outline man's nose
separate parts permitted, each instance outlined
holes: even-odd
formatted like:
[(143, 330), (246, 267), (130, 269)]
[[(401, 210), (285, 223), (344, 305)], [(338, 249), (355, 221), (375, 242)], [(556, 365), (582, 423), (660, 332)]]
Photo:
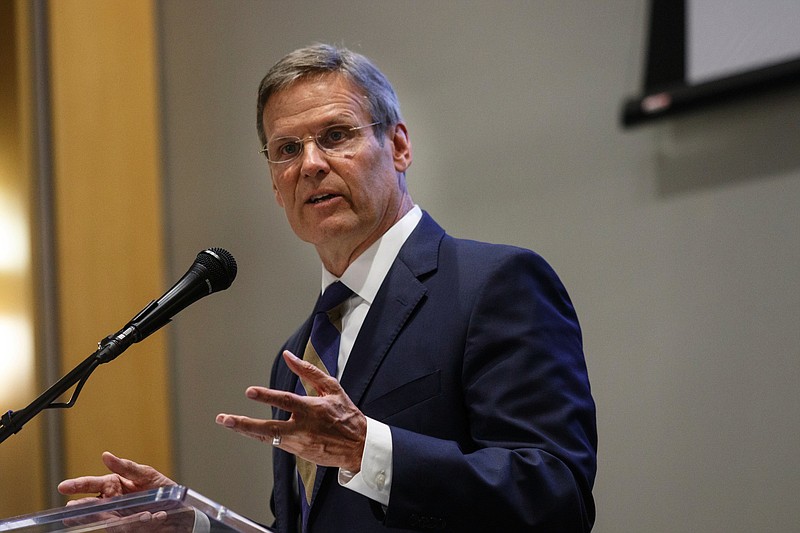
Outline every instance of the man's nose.
[(328, 162), (324, 152), (319, 147), (316, 143), (314, 138), (310, 136), (301, 141), (303, 144), (303, 149), (300, 156), (301, 160), (301, 171), (303, 175), (310, 176), (315, 176), (322, 172), (327, 173), (329, 170)]

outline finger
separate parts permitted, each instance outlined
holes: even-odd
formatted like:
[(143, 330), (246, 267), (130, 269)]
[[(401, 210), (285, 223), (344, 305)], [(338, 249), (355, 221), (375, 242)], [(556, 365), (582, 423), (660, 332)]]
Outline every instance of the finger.
[(235, 415), (219, 414), (216, 420), (218, 424), (223, 426), (244, 436), (268, 443), (275, 447), (281, 447), (281, 437), (285, 438), (287, 435), (291, 435), (294, 430), (294, 423), (290, 421), (261, 420)]
[[(303, 413), (308, 411), (310, 402), (312, 397), (298, 395), (293, 392), (273, 389), (257, 386), (250, 386), (246, 391), (246, 396), (250, 399), (272, 406), (291, 413)], [(224, 425), (218, 419), (217, 423)], [(225, 415), (228, 416), (237, 416), (235, 415)]]
[(105, 465), (110, 471), (120, 475), (124, 478), (136, 481), (149, 473), (149, 467), (145, 465), (141, 465), (131, 460), (120, 458), (107, 451), (102, 454), (102, 460)]
[(76, 505), (93, 502), (95, 503), (99, 500), (98, 499), (97, 497), (83, 497), (85, 498), (81, 498), (70, 500), (66, 502), (66, 506), (71, 506)]
[(291, 371), (304, 380), (308, 382), (317, 390), (320, 395), (333, 394), (342, 390), (336, 378), (307, 361), (300, 359), (289, 351), (285, 350), (283, 354), (284, 359)]
[(306, 397), (298, 395), (292, 392), (277, 390), (264, 387), (252, 386), (245, 391), (248, 398), (292, 413), (302, 411), (306, 408)]
[(96, 525), (103, 525), (106, 532), (111, 533), (133, 533), (143, 531), (152, 531), (158, 527), (149, 525), (154, 516), (149, 512), (145, 511), (127, 516), (113, 516), (102, 522)]
[(64, 495), (68, 495), (94, 493), (101, 493), (109, 484), (108, 476), (85, 476), (81, 477), (65, 480), (58, 484), (57, 490)]
[(225, 427), (236, 431), (240, 433), (269, 436), (270, 439), (277, 434), (277, 423), (274, 421), (261, 420), (239, 415), (219, 414), (216, 419), (216, 423)]
[(311, 376), (319, 374), (322, 375), (328, 375), (309, 362), (302, 359), (293, 354), (291, 351), (285, 350), (282, 355), (287, 364), (292, 372), (303, 377)]

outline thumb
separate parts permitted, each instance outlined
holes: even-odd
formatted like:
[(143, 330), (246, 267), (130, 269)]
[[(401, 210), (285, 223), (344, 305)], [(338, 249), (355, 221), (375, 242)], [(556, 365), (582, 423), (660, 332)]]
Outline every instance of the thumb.
[(176, 483), (149, 465), (145, 465), (137, 463), (131, 460), (120, 458), (109, 452), (104, 452), (102, 456), (103, 462), (108, 469), (119, 477), (126, 490), (131, 491), (143, 490), (176, 484)]
[(102, 460), (105, 466), (112, 472), (132, 481), (138, 481), (140, 478), (145, 477), (148, 467), (127, 459), (120, 458), (107, 451), (102, 454)]

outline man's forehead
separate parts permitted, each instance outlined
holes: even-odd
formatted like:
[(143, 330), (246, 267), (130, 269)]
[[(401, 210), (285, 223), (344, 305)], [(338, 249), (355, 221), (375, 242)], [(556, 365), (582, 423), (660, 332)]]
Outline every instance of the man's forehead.
[(357, 85), (341, 74), (335, 73), (326, 73), (306, 76), (295, 81), (283, 88), (270, 95), (264, 107), (262, 120), (265, 126), (296, 117), (324, 119), (324, 115), (339, 115), (344, 116), (365, 114), (369, 115), (367, 98)]
[(297, 80), (291, 85), (271, 95), (267, 101), (262, 118), (265, 133), (268, 137), (288, 135), (301, 135), (335, 123), (361, 122), (370, 118), (369, 106), (367, 99), (354, 83), (340, 75), (325, 75)]

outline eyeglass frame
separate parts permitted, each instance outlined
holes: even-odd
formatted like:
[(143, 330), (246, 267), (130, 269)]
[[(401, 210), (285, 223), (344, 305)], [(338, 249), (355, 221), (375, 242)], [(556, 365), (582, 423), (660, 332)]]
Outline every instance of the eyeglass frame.
[(345, 157), (328, 151), (330, 150), (320, 145), (318, 138), (320, 134), (326, 131), (340, 126), (344, 127), (349, 132), (357, 131), (382, 124), (381, 120), (365, 125), (348, 127), (347, 124), (333, 124), (320, 129), (317, 133), (303, 137), (293, 136), (284, 136), (273, 139), (273, 141), (281, 139), (295, 139), (301, 148), (294, 157), (281, 161), (277, 161), (270, 159), (267, 146), (270, 141), (268, 141), (258, 152), (264, 155), (268, 162), (274, 164), (285, 164), (290, 163), (298, 159), (304, 153), (306, 141), (313, 140), (316, 146), (325, 154), (334, 157)]

